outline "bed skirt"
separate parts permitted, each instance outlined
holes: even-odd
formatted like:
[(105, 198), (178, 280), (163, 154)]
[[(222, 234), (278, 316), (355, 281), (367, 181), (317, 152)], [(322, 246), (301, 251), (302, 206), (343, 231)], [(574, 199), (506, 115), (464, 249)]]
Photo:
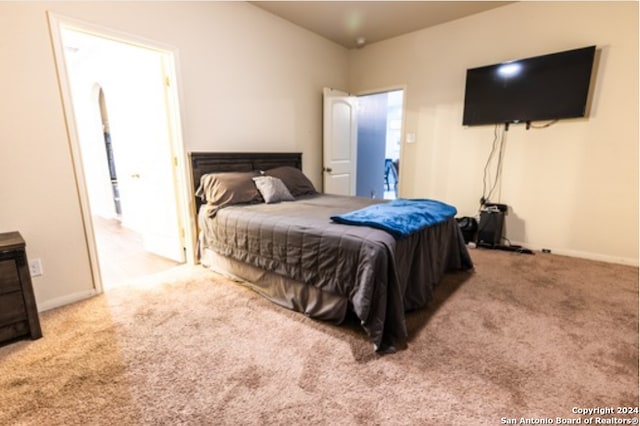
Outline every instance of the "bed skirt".
[(202, 254), (201, 263), (210, 269), (254, 291), (274, 303), (287, 309), (302, 313), (312, 318), (340, 324), (346, 317), (349, 302), (347, 298), (334, 294), (283, 276), (225, 256), (220, 255), (209, 249), (204, 249)]

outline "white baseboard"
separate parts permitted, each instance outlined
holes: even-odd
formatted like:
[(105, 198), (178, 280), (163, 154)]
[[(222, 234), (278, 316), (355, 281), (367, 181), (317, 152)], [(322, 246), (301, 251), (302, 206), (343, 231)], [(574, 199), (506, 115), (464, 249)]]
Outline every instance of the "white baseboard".
[[(544, 247), (550, 249), (552, 254), (554, 254), (591, 260), (604, 262), (639, 267), (639, 259), (610, 256), (596, 253), (585, 252), (573, 250), (553, 249), (554, 248)], [(543, 247), (536, 247), (525, 243), (517, 242), (511, 242), (515, 245), (521, 245), (532, 250), (537, 252), (542, 251)]]
[(638, 267), (639, 263), (638, 259), (617, 257), (606, 255), (576, 251), (568, 250), (557, 250), (552, 252), (556, 254), (592, 260), (625, 265)]
[(59, 298), (52, 299), (42, 303), (38, 303), (38, 311), (41, 312), (56, 308), (89, 298), (98, 294), (96, 290), (92, 289), (67, 295)]

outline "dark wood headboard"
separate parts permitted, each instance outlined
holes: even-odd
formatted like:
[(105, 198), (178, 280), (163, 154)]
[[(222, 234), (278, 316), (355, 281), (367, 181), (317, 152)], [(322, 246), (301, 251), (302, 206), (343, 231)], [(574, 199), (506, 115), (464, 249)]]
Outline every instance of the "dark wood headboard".
[[(288, 166), (302, 169), (301, 153), (233, 153), (223, 152), (219, 153), (215, 152), (191, 152), (189, 155), (191, 165), (193, 189), (194, 194), (199, 185), (202, 175), (209, 173), (231, 172), (233, 171), (238, 172), (258, 170), (266, 170), (277, 167), (284, 166)], [(200, 203), (200, 199), (196, 198), (196, 216)]]

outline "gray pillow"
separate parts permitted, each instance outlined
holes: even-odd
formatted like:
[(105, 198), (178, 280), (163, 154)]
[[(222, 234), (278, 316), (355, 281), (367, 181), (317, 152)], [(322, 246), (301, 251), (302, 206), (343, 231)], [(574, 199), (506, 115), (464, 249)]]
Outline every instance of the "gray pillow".
[(271, 176), (260, 176), (252, 178), (256, 186), (262, 197), (267, 204), (275, 203), (283, 201), (293, 201), (294, 198), (283, 182), (279, 179)]
[(275, 177), (282, 181), (294, 197), (305, 195), (317, 194), (317, 192), (309, 179), (297, 168), (286, 166), (270, 169), (264, 172), (265, 175)]
[(206, 174), (201, 177), (200, 185), (195, 194), (201, 198), (206, 204), (221, 207), (232, 204), (251, 203), (257, 203), (263, 201), (261, 196), (252, 180), (253, 177), (259, 176), (259, 172), (231, 172)]

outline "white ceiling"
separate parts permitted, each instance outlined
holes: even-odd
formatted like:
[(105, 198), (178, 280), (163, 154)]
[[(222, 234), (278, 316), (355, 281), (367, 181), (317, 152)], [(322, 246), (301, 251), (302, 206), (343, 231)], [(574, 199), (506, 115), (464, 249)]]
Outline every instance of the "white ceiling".
[(372, 43), (474, 14), (505, 5), (514, 2), (506, 1), (250, 1), (253, 5), (269, 12), (348, 48), (358, 47), (355, 39), (363, 36), (367, 43)]

